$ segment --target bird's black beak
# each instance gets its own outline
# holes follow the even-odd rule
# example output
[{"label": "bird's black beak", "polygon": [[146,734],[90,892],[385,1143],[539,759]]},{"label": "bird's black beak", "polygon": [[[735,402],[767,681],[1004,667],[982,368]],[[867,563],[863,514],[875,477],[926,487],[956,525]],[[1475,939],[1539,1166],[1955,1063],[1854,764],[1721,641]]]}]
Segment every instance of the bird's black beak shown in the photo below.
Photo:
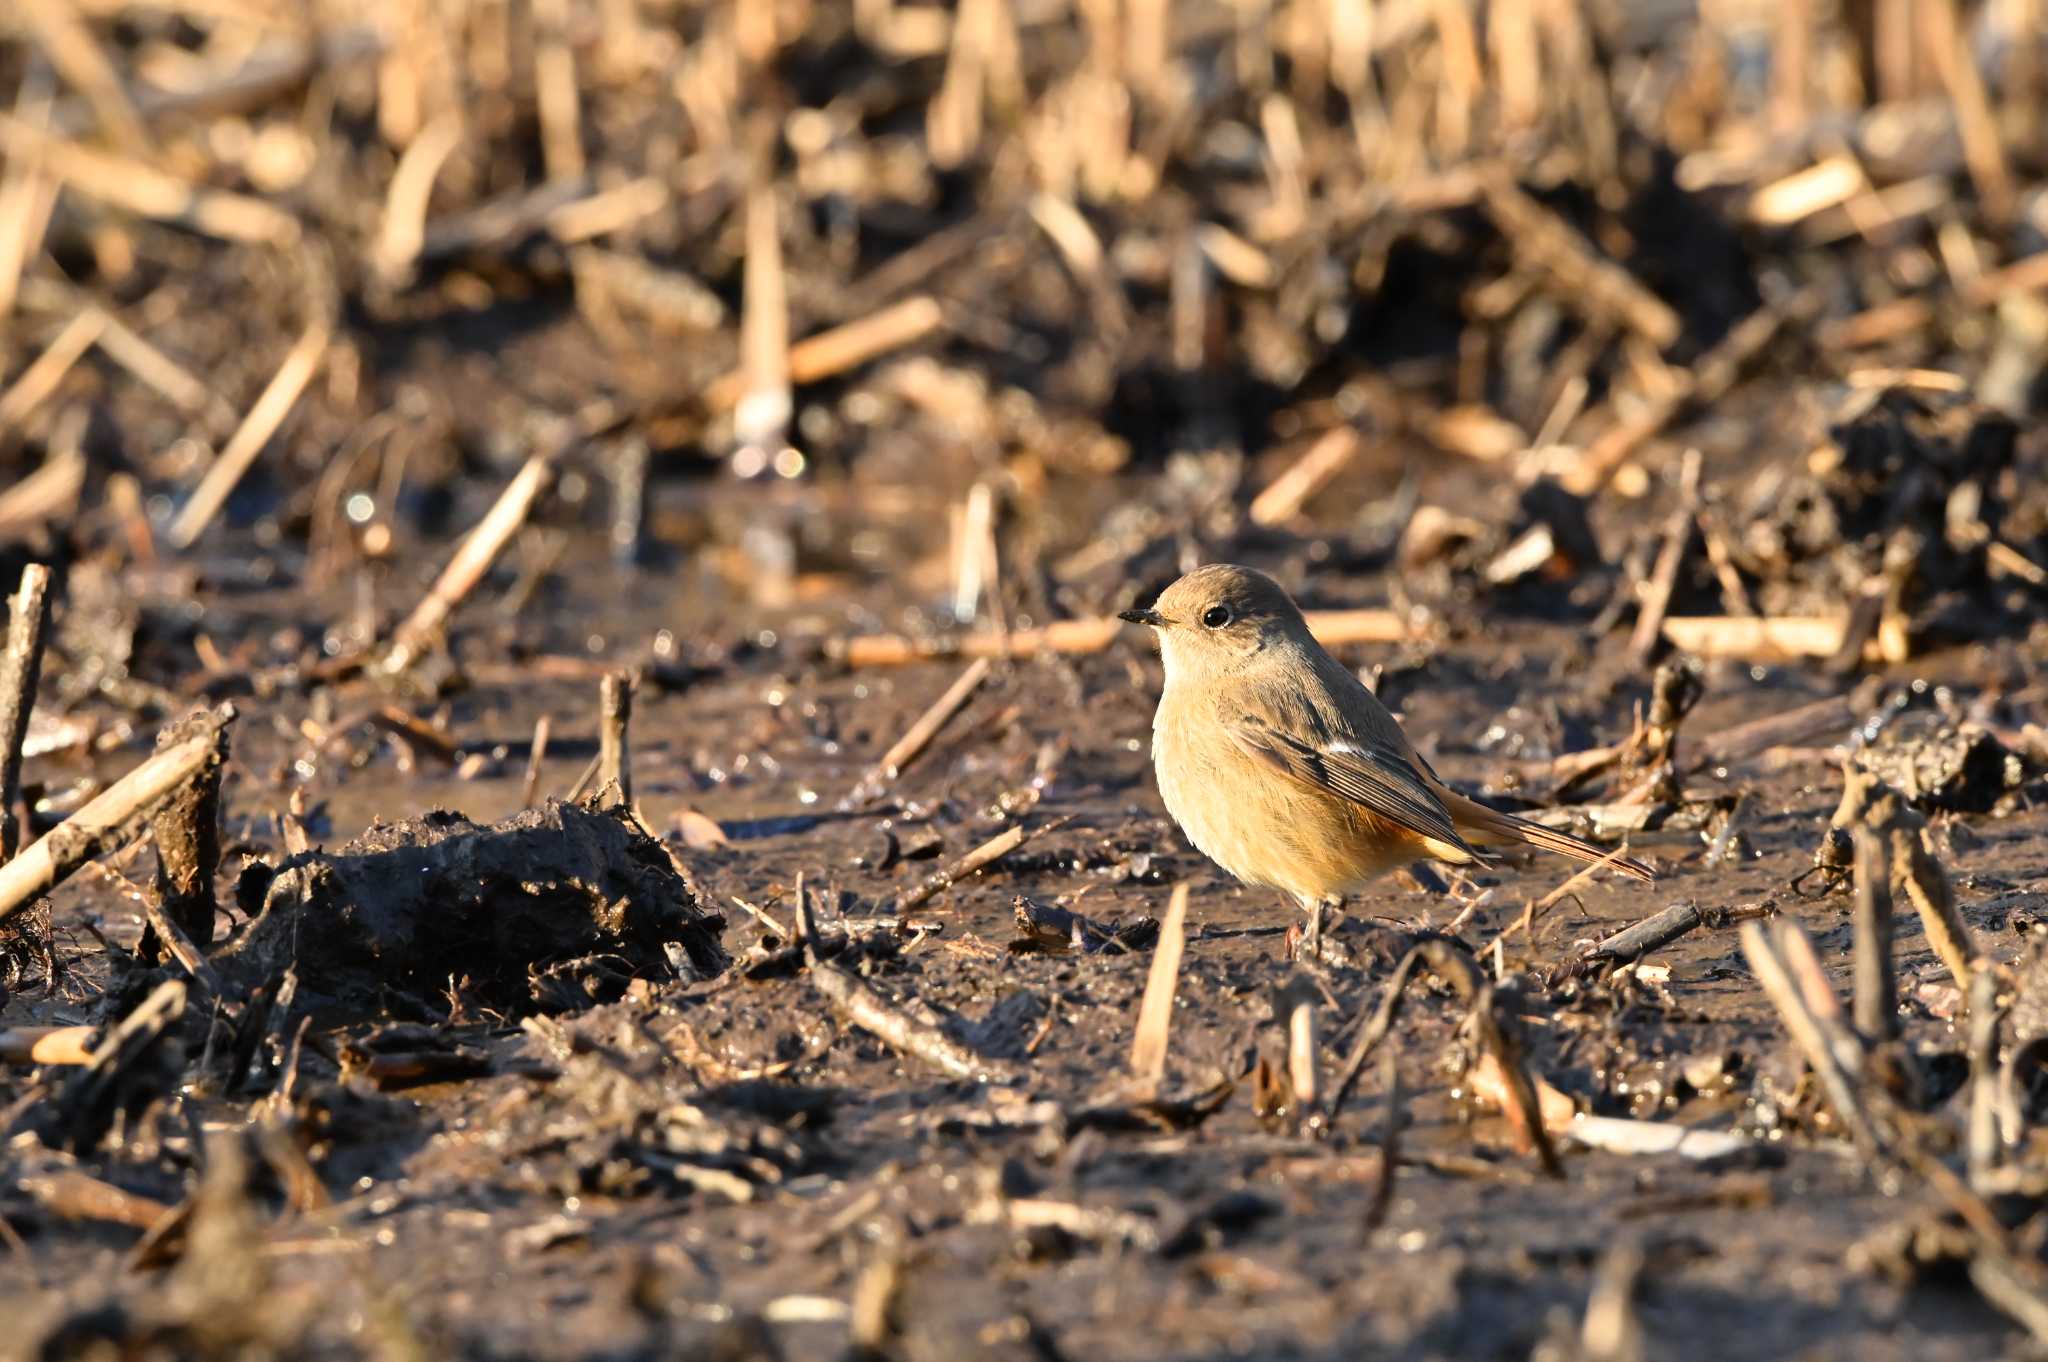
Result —
[{"label": "bird's black beak", "polygon": [[1118,618],[1127,622],[1157,628],[1166,625],[1166,619],[1153,609],[1132,609],[1120,612]]}]

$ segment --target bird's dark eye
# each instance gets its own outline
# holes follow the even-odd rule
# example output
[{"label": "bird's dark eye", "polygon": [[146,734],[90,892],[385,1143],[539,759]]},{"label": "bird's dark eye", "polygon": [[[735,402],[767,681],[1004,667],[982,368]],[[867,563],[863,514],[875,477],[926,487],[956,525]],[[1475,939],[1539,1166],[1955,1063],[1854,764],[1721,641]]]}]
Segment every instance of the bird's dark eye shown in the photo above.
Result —
[{"label": "bird's dark eye", "polygon": [[1218,629],[1227,625],[1231,619],[1231,613],[1227,606],[1217,605],[1210,608],[1202,614],[1201,621],[1204,626],[1211,629]]}]

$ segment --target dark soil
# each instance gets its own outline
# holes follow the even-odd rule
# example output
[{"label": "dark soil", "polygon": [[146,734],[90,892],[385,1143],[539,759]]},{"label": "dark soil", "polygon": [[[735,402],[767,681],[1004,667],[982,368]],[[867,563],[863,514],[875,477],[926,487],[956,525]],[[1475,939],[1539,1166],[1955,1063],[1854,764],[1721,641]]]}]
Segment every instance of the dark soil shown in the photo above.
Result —
[{"label": "dark soil", "polygon": [[[1995,71],[1970,103],[1920,47],[1951,5],[1790,6],[1379,5],[1384,30],[1309,34],[1344,5],[1186,2],[1175,13],[1170,76],[1147,85],[1115,3],[442,3],[406,6],[382,57],[354,5],[286,6],[333,41],[311,71],[145,100],[140,150],[78,86],[100,53],[126,82],[214,80],[283,32],[267,4],[41,4],[95,38],[0,17],[0,205],[33,217],[25,144],[118,157],[95,185],[74,159],[0,319],[0,403],[80,317],[116,324],[0,426],[0,590],[30,561],[52,564],[54,612],[22,778],[29,837],[60,827],[203,704],[238,707],[218,796],[193,782],[153,829],[0,923],[0,1028],[97,1027],[94,1064],[0,1064],[0,1358],[770,1359],[1991,1359],[2048,1347],[2041,1043],[2048,913],[2048,317],[2040,298],[2048,52],[1992,5],[1956,46]],[[1309,609],[1381,609],[1407,642],[1342,646],[1447,781],[1648,859],[1654,886],[1596,877],[1536,913],[1576,865],[1517,854],[1469,874],[1403,870],[1356,897],[1306,960],[1294,907],[1228,882],[1165,818],[1147,757],[1160,664],[1136,628],[1097,651],[1005,659],[902,773],[874,767],[966,665],[849,666],[846,640],[895,632],[911,642],[1109,619],[1204,560],[1268,569]],[[1856,832],[1833,829],[1849,766],[1910,799],[1991,983],[1975,1015],[1902,894],[1890,959],[1897,1006],[1837,1027],[1883,1128],[1860,1145],[1742,949],[1741,923],[1799,924],[1841,1000],[1854,990]],[[1288,1084],[1290,1025],[1312,1008],[1322,1097],[1421,936],[1495,981],[1492,1015],[1545,1086],[1590,1115],[1742,1137],[1713,1158],[1595,1151],[1564,1135],[1557,1179],[1490,1102],[1463,999],[1427,968],[1334,1117]],[[187,549],[172,527],[300,336],[327,337],[314,377]],[[787,381],[740,342],[747,304],[799,340],[911,303],[938,320],[909,339]],[[523,467],[546,475],[529,515],[402,666],[392,637]],[[1164,1082],[1142,1090],[1128,1076],[1141,1000],[1176,884],[1190,891]],[[131,191],[139,160],[293,228],[260,243]],[[379,263],[401,167],[453,126],[410,258]],[[1675,648],[1672,620],[1818,622],[1821,646]],[[1701,925],[1636,961],[1587,958],[1596,942],[1682,902]],[[1254,499],[1332,434],[1356,443],[1328,483],[1264,516]],[[600,682],[634,673],[628,768],[604,780]],[[1853,193],[1779,218],[1764,191],[1852,157]],[[971,9],[1017,27],[1017,59],[949,52]],[[931,876],[1010,829],[1028,841],[934,895]],[[1812,39],[1806,83],[1766,69],[1781,21]],[[573,173],[537,82],[574,76]],[[1755,741],[1749,724],[1808,707],[1824,716]],[[579,236],[562,212],[625,212]]]},{"label": "dark soil", "polygon": [[[757,1333],[794,1357],[835,1349],[862,1272],[899,1263],[901,1348],[910,1357],[1504,1356],[1573,1348],[1590,1283],[1617,1243],[1641,1251],[1640,1323],[1660,1356],[1986,1357],[2014,1347],[2004,1320],[1960,1287],[1903,1287],[1854,1266],[1849,1246],[1918,1206],[1807,1126],[1813,1112],[1769,1099],[1787,1044],[1727,931],[1703,931],[1649,957],[1669,978],[1531,992],[1531,1068],[1600,1111],[1755,1131],[1762,1145],[1732,1165],[1568,1151],[1563,1183],[1542,1180],[1496,1118],[1460,1101],[1453,1003],[1425,997],[1397,1031],[1406,1127],[1385,1218],[1371,1225],[1383,1113],[1377,1071],[1328,1138],[1303,1138],[1254,1115],[1246,1071],[1285,1050],[1273,1000],[1288,979],[1285,905],[1225,883],[1164,821],[1145,755],[1158,664],[1135,638],[1100,657],[1004,667],[873,815],[831,811],[881,749],[951,678],[944,666],[855,675],[758,661],[678,693],[642,691],[633,726],[637,799],[657,829],[687,805],[724,825],[728,846],[679,850],[712,905],[740,895],[785,920],[799,874],[830,917],[874,913],[936,861],[885,862],[887,841],[951,859],[1002,826],[1004,805],[1071,821],[912,914],[934,930],[867,963],[875,986],[954,1013],[1021,1068],[1014,1093],[945,1080],[841,1025],[799,974],[689,982],[643,964],[626,996],[523,1030],[478,976],[412,998],[443,1040],[485,1057],[484,1076],[375,1093],[322,1058],[362,1025],[313,1031],[292,1102],[327,1204],[277,1214],[258,1183],[263,1228],[250,1265],[264,1296],[297,1302],[306,1354],[353,1350],[397,1330],[431,1352],[559,1356],[695,1349],[742,1357]],[[1839,776],[1818,748],[1689,782],[1689,797],[1749,794],[1736,854],[1709,868],[1696,832],[1636,841],[1664,874],[1655,888],[1598,882],[1504,945],[1509,968],[1551,969],[1616,927],[1683,898],[1716,909],[1773,899],[1805,923],[1846,986],[1849,898],[1791,895],[1837,797]],[[1191,1131],[1068,1135],[1030,1102],[1081,1107],[1111,1086],[1125,1059],[1150,954],[1011,954],[1012,900],[1020,891],[1106,920],[1162,912],[1169,882],[1194,886],[1171,1058],[1180,1081],[1242,1080],[1224,1109]],[[1494,725],[1522,721],[1518,759],[1545,756],[1540,716],[1574,712],[1598,738],[1619,733],[1635,687],[1596,700],[1557,662],[1580,647],[1569,627],[1532,625],[1407,659],[1389,693],[1446,777],[1479,786],[1500,769]],[[556,716],[543,788],[562,788],[594,745],[594,684],[479,684],[448,703],[448,733],[491,764],[469,781],[422,760],[408,773],[366,725],[328,771],[320,841],[338,841],[380,810],[452,805],[486,821],[517,805],[532,719]],[[0,1269],[34,1328],[107,1298],[177,1316],[176,1290],[122,1270],[134,1232],[49,1220],[19,1197],[6,1211],[29,1245]],[[2048,904],[2041,814],[2022,812],[1955,823],[1948,865],[1984,949],[2009,959]],[[3,1016],[12,1025],[82,1017],[106,963],[84,929],[132,942],[138,919],[119,882],[87,874],[54,896],[65,987],[18,992]],[[1353,902],[1335,941],[1356,962],[1323,972],[1340,1025],[1372,1008],[1392,958],[1382,932],[1444,926],[1457,908],[1442,895],[1391,882]],[[140,1123],[90,1166],[119,1184],[174,1202],[184,1194],[199,1131],[243,1108],[197,1090]],[[297,707],[280,696],[273,726],[244,726],[226,788],[227,824],[239,846],[274,816]],[[1710,732],[1806,701],[1821,688],[1796,674],[1717,667],[1687,731]],[[1898,945],[1906,1041],[1932,1064],[1960,1054],[1962,1039],[1922,1001],[1946,976],[1905,924]],[[1542,859],[1493,868],[1462,888],[1494,891],[1460,934],[1480,948],[1570,868]],[[1002,1198],[1026,1196],[1116,1214],[1094,1235],[1007,1225]],[[1974,690],[1988,657],[1932,658],[1910,677]],[[764,931],[730,908],[725,947],[738,955]],[[1370,598],[1371,578],[1316,578],[1331,598]],[[641,619],[595,607],[588,628],[628,636]],[[143,1325],[100,1317],[100,1329],[130,1339]]]}]

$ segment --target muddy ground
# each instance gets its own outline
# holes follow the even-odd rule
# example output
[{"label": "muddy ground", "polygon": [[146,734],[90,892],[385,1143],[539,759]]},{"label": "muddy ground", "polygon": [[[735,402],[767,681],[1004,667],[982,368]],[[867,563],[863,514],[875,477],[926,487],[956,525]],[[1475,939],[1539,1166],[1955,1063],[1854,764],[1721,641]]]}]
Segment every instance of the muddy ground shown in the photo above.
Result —
[{"label": "muddy ground", "polygon": [[[0,33],[0,590],[48,563],[52,619],[19,794],[29,836],[56,840],[177,722],[227,725],[219,809],[204,771],[46,895],[0,904],[0,1357],[83,1358],[1047,1359],[2025,1357],[2048,1345],[2041,1040],[2048,1035],[2048,438],[2048,54],[2035,5],[1410,5],[1220,2],[598,0],[35,4]],[[1146,751],[1160,663],[1141,630],[1091,632],[1200,561],[1249,562],[1361,632],[1338,646],[1451,783],[1646,858],[1647,887],[1545,857],[1387,876],[1304,958],[1295,908],[1228,882],[1165,818]],[[1887,876],[1852,884],[1845,767],[1873,767],[1911,800],[1849,819],[1898,869],[1893,949],[1856,950]],[[963,672],[958,634],[999,653],[1057,623],[1087,646],[1001,660],[899,773],[876,764]],[[1163,1084],[1134,1087],[1132,1044],[1177,885],[1187,905]],[[1540,1087],[1557,1164],[1508,1116],[1474,1046],[1493,1028]],[[1680,903],[1700,921],[1638,960],[1587,958],[1596,942]],[[1414,947],[1436,952],[1340,1104],[1338,1081]],[[1947,883],[1964,940],[1944,958],[1907,889]],[[1678,1153],[1591,1149],[1657,1126],[1698,1131]],[[599,716],[610,674],[633,678],[623,750]],[[1023,843],[950,885],[931,877],[1007,832]],[[1064,947],[1017,924],[1061,909],[1087,919]],[[1766,978],[1801,928],[1821,968]],[[1452,985],[1493,981],[1480,1013]]]},{"label": "muddy ground", "polygon": [[[1649,957],[1669,978],[1527,993],[1531,1067],[1596,1110],[1755,1133],[1754,1150],[1714,1162],[1569,1150],[1562,1180],[1545,1180],[1496,1117],[1459,1100],[1455,1004],[1430,994],[1399,1025],[1400,1158],[1381,1212],[1382,1074],[1321,1138],[1254,1115],[1248,1068],[1285,1050],[1274,997],[1290,979],[1287,907],[1224,881],[1170,827],[1149,777],[1145,743],[1160,670],[1148,642],[1132,636],[1098,656],[1005,664],[876,810],[842,815],[833,806],[955,672],[947,663],[853,674],[767,649],[673,692],[643,686],[631,724],[635,795],[649,824],[670,831],[685,806],[719,821],[728,845],[678,851],[729,920],[724,943],[737,956],[765,931],[728,902],[737,894],[787,920],[796,879],[857,918],[1003,826],[1006,800],[1030,827],[1065,819],[1022,851],[911,912],[930,932],[871,964],[876,984],[958,1014],[989,1052],[1022,1061],[1012,1090],[947,1080],[838,1021],[801,977],[640,980],[627,998],[559,1016],[544,1033],[442,997],[427,1017],[504,1072],[383,1092],[335,1082],[334,1049],[368,1023],[310,1033],[298,1077],[317,1189],[298,1210],[259,1190],[234,1268],[130,1270],[135,1230],[41,1217],[18,1193],[7,1209],[26,1245],[0,1262],[18,1343],[68,1316],[73,1335],[172,1333],[184,1349],[287,1337],[301,1354],[814,1357],[841,1349],[864,1275],[890,1263],[901,1277],[889,1313],[903,1357],[1574,1356],[1590,1290],[1616,1253],[1640,1253],[1637,1320],[1653,1356],[1982,1357],[2024,1352],[2010,1325],[1961,1285],[1897,1285],[1852,1260],[1851,1245],[1921,1206],[1767,1097],[1794,1068],[1783,1031],[1727,931],[1702,931]],[[1748,793],[1736,854],[1708,867],[1700,832],[1637,834],[1659,883],[1595,883],[1504,946],[1508,970],[1548,971],[1615,928],[1680,899],[1719,909],[1772,901],[1806,925],[1847,994],[1849,896],[1792,894],[1840,791],[1828,740],[1686,782],[1690,799]],[[1499,778],[1504,724],[1517,760],[1549,756],[1563,718],[1600,740],[1624,732],[1641,685],[1591,692],[1579,676],[1592,651],[1571,626],[1531,620],[1415,653],[1354,647],[1439,770],[1468,786]],[[338,844],[380,816],[444,806],[487,822],[517,809],[533,720],[553,716],[542,791],[562,791],[595,748],[594,682],[480,682],[443,705],[447,734],[487,764],[473,779],[359,729],[318,767],[317,840]],[[1014,897],[1070,905],[1101,921],[1157,915],[1180,880],[1192,887],[1171,1070],[1183,1085],[1234,1084],[1222,1108],[1190,1130],[1066,1131],[1024,1111],[1043,1099],[1073,1111],[1114,1088],[1124,1064],[1150,954],[1011,954]],[[1965,917],[1988,955],[2010,959],[2048,901],[2041,813],[1962,819],[1948,845]],[[97,939],[131,947],[142,926],[130,885],[89,871],[52,896],[62,982],[13,995],[0,1019],[19,1026],[87,1018],[110,969]],[[1345,1029],[1374,1005],[1404,932],[1446,925],[1459,909],[1447,895],[1392,880],[1353,901],[1336,939],[1351,959],[1322,968],[1333,1069]],[[170,1204],[187,1195],[204,1132],[241,1123],[250,1108],[200,1084],[156,1106],[83,1166]],[[306,705],[282,695],[244,708],[224,797],[230,864],[269,845]],[[564,574],[557,602],[609,638],[692,613],[686,574],[590,566]],[[1715,666],[1686,732],[1707,734],[1847,687],[1796,668]],[[736,1151],[722,1176],[699,1185],[662,1176],[624,1151],[673,1103],[666,1120],[707,1123]],[[1479,951],[1570,870],[1563,861],[1515,858],[1457,887],[1493,893],[1458,933]],[[1917,994],[1945,977],[1912,923],[1900,923],[1904,1033],[1915,1052],[1954,1055],[1963,1041]],[[255,594],[208,613],[250,636],[294,618],[304,598]],[[1079,1231],[1007,1224],[1002,1196],[1058,1201],[1107,1220]],[[1956,651],[1891,677],[1980,689],[1991,655]],[[1309,603],[1378,599],[1377,575],[1315,573]],[[114,859],[116,874],[144,880],[146,851]],[[559,617],[522,635],[542,646],[564,633]],[[912,858],[881,870],[890,838]]]}]

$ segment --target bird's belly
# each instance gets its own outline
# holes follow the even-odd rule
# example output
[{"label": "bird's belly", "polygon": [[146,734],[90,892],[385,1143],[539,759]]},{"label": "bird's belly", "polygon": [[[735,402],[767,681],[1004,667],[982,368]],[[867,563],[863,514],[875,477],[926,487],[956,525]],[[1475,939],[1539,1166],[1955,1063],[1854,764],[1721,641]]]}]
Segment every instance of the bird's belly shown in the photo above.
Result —
[{"label": "bird's belly", "polygon": [[1306,901],[1347,894],[1383,871],[1425,855],[1404,831],[1368,812],[1274,773],[1233,747],[1204,753],[1199,744],[1169,743],[1155,745],[1155,774],[1168,812],[1196,848],[1230,874],[1251,885],[1276,889]]}]

